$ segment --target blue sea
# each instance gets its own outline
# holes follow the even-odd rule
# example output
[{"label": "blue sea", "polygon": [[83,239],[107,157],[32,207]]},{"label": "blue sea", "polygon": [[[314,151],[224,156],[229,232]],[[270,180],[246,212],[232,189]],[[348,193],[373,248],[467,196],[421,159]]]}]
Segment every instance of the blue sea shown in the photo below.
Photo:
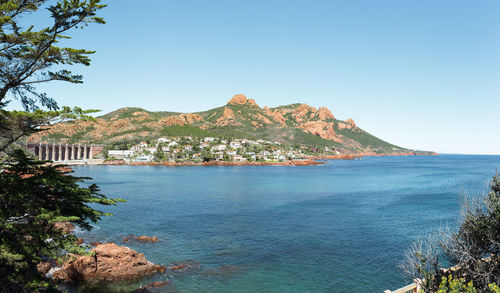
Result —
[{"label": "blue sea", "polygon": [[[459,219],[460,201],[463,195],[480,196],[487,192],[489,182],[500,166],[500,156],[452,155],[435,156],[369,157],[357,160],[330,160],[319,166],[252,166],[218,167],[110,166],[74,167],[75,175],[91,177],[107,196],[123,198],[128,201],[115,206],[98,208],[115,215],[102,219],[91,232],[77,231],[78,235],[88,241],[109,241],[128,246],[145,254],[150,261],[163,265],[190,260],[201,264],[200,270],[185,273],[167,272],[134,283],[117,285],[99,290],[125,292],[154,281],[169,281],[170,285],[157,292],[382,292],[387,289],[394,290],[411,282],[404,279],[398,266],[405,251],[415,239],[446,226],[456,227]],[[156,236],[160,239],[157,243],[121,242],[122,238],[130,234]]]}]

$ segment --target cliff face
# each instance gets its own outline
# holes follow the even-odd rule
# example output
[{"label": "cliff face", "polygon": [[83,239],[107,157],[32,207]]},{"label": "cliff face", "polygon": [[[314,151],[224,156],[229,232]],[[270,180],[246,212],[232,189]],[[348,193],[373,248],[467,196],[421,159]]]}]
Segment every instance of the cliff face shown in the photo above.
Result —
[{"label": "cliff face", "polygon": [[315,108],[305,104],[294,104],[272,108],[266,106],[262,108],[253,100],[242,94],[237,94],[230,99],[225,106],[198,113],[153,112],[138,108],[122,108],[97,118],[95,122],[85,121],[74,121],[55,125],[30,137],[28,141],[35,142],[44,140],[89,143],[107,143],[126,140],[137,140],[167,136],[224,136],[237,138],[260,139],[275,141],[288,144],[297,144],[330,146],[345,153],[376,152],[401,152],[405,149],[392,145],[373,136],[361,130],[351,118],[344,121],[336,119],[330,110],[324,107]]}]

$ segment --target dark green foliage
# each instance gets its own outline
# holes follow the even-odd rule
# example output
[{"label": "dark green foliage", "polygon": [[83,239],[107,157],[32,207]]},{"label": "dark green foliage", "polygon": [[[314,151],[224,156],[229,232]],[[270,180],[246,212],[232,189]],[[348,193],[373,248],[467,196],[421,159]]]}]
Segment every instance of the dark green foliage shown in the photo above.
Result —
[{"label": "dark green foliage", "polygon": [[393,152],[397,150],[402,152],[407,150],[397,146],[384,141],[368,133],[361,129],[357,128],[353,130],[347,129],[338,129],[337,127],[336,132],[344,137],[351,139],[359,143],[364,147],[370,147],[377,152],[382,153]]},{"label": "dark green foliage", "polygon": [[190,136],[195,137],[211,137],[216,135],[217,134],[189,125],[185,125],[181,126],[179,125],[173,125],[163,128],[161,131],[161,136],[174,137]]},{"label": "dark green foliage", "polygon": [[327,146],[331,147],[334,146],[338,146],[341,144],[328,140],[324,139],[318,136],[314,135],[310,133],[304,132],[300,130],[296,130],[294,134],[293,135],[294,139],[289,141],[291,142],[289,143],[301,144],[315,146]]},{"label": "dark green foliage", "polygon": [[[105,23],[96,13],[104,7],[99,0],[60,0],[56,1],[40,0],[0,0],[0,185],[0,292],[49,292],[57,290],[50,281],[45,279],[37,272],[36,264],[42,260],[61,258],[64,252],[85,253],[85,249],[74,246],[75,236],[65,235],[53,227],[56,222],[72,222],[84,229],[91,229],[90,223],[97,221],[106,214],[94,209],[94,205],[113,205],[122,200],[105,198],[95,184],[84,188],[78,185],[88,178],[77,178],[65,173],[60,169],[31,159],[16,147],[18,141],[39,130],[41,126],[74,119],[94,119],[87,115],[96,111],[65,107],[59,110],[57,103],[45,93],[37,91],[35,85],[52,81],[63,81],[73,83],[82,83],[82,76],[73,73],[64,67],[75,64],[88,66],[93,51],[56,46],[61,40],[68,39],[70,30],[83,27],[90,23]],[[35,13],[41,9],[47,9],[50,13],[51,25],[37,30],[30,23],[23,23],[23,16]],[[26,111],[6,111],[5,107],[11,98],[18,99]],[[38,106],[42,106],[52,111],[41,111]]]},{"label": "dark green foliage", "polygon": [[30,292],[35,291],[50,285],[36,272],[36,264],[45,259],[58,259],[62,250],[80,252],[74,244],[76,237],[71,235],[66,236],[60,231],[55,229],[53,224],[57,222],[72,222],[87,230],[91,229],[90,223],[96,223],[103,215],[109,215],[93,208],[94,204],[113,205],[123,200],[117,199],[110,199],[99,193],[99,188],[94,184],[87,187],[81,187],[78,183],[90,178],[83,178],[75,177],[63,172],[60,167],[55,167],[32,159],[25,155],[23,151],[17,150],[10,158],[9,162],[3,162],[3,170],[0,174],[0,283],[3,287],[3,292]]},{"label": "dark green foliage", "polygon": [[164,111],[154,112],[148,111],[142,108],[136,107],[124,107],[126,108],[121,108],[109,113],[99,117],[107,121],[111,119],[116,119],[131,118],[135,117],[132,113],[139,112],[144,112],[153,117],[154,118],[160,118],[167,117],[179,114],[180,113],[174,112],[170,112]]},{"label": "dark green foliage", "polygon": [[[463,279],[463,284],[471,282],[478,292],[489,292],[490,288],[493,288],[492,284],[500,285],[500,181],[497,174],[491,181],[489,193],[481,199],[466,199],[462,205],[462,220],[457,232],[446,230],[441,234],[424,242],[416,243],[406,254],[406,261],[402,263],[402,267],[407,275],[412,279],[416,277],[426,280],[423,284],[425,292],[434,292],[438,290],[443,278],[448,278]],[[444,270],[440,268],[450,265],[454,266],[454,270]],[[444,258],[444,263],[440,260]]]},{"label": "dark green foliage", "polygon": [[[55,46],[59,41],[70,38],[67,34],[71,29],[83,27],[89,23],[104,23],[103,19],[96,16],[96,12],[106,6],[101,4],[99,0],[62,0],[55,2],[45,0],[6,0],[0,2],[0,71],[0,104],[4,104],[7,93],[20,100],[27,111],[37,109],[38,103],[50,109],[57,109],[57,102],[43,93],[37,92],[35,85],[41,83],[52,81],[64,81],[74,83],[82,83],[82,75],[76,75],[66,69],[62,69],[55,71],[49,69],[54,65],[70,65],[79,64],[88,66],[90,62],[89,56],[94,51]],[[53,24],[38,31],[28,24],[23,28],[22,16],[39,10],[43,5],[51,2],[54,4],[47,7],[53,20]]]},{"label": "dark green foliage", "polygon": [[92,120],[95,119],[88,115],[88,114],[97,112],[97,110],[83,110],[77,107],[72,108],[64,106],[62,109],[54,111],[43,111],[39,109],[30,112],[26,111],[7,111],[0,108],[0,152],[5,152],[9,146],[10,146],[18,140],[30,134],[40,131],[40,126],[49,125],[73,119],[88,120]]}]

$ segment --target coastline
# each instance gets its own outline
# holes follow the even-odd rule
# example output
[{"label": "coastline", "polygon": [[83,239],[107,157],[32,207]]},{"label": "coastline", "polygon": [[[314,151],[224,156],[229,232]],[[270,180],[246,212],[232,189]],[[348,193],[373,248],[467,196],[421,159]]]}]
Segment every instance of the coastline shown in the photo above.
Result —
[{"label": "coastline", "polygon": [[439,153],[431,152],[417,152],[395,153],[381,153],[367,152],[369,153],[349,154],[334,155],[330,155],[310,156],[305,158],[315,160],[327,160],[325,159],[334,160],[348,160],[357,159],[365,157],[370,157],[393,156],[434,156],[439,155]]},{"label": "coastline", "polygon": [[137,162],[127,163],[123,161],[112,161],[104,162],[99,165],[119,165],[142,166],[168,166],[172,167],[183,166],[200,166],[204,167],[213,166],[300,166],[317,165],[326,164],[323,162],[307,159],[309,160],[301,160],[281,162],[247,162],[225,161],[212,161],[200,163],[193,163],[189,162],[183,163],[157,162]]},{"label": "coastline", "polygon": [[112,165],[117,166],[121,165],[134,166],[163,166],[170,167],[193,166],[203,167],[224,166],[312,166],[325,164],[326,163],[318,160],[348,160],[359,159],[365,157],[397,156],[435,156],[440,154],[433,152],[426,153],[412,152],[408,152],[406,153],[368,153],[352,154],[330,155],[309,156],[302,160],[296,160],[281,162],[252,162],[230,161],[212,161],[200,163],[190,162],[175,163],[167,162],[128,162],[120,160],[113,161],[95,160],[85,162],[83,161],[67,162],[55,165],[82,166],[95,166]]}]

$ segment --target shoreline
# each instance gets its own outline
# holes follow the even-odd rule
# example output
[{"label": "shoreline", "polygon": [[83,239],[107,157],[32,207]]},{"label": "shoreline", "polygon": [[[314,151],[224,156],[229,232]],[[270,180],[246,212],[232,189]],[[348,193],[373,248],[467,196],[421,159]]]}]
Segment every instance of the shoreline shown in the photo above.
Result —
[{"label": "shoreline", "polygon": [[436,156],[440,154],[438,153],[433,152],[425,153],[411,152],[401,153],[376,153],[368,152],[370,153],[351,154],[329,155],[312,156],[306,157],[307,159],[316,160],[327,160],[325,159],[334,160],[348,160],[357,159],[365,157],[371,157],[394,156]]},{"label": "shoreline", "polygon": [[251,162],[229,161],[212,161],[200,163],[190,162],[175,163],[167,162],[127,162],[119,160],[117,161],[112,161],[94,160],[90,162],[80,161],[76,161],[59,164],[54,165],[82,166],[104,166],[109,165],[118,166],[122,165],[133,166],[163,166],[170,167],[193,166],[202,167],[225,166],[312,166],[321,165],[327,163],[317,160],[348,160],[359,159],[365,157],[399,156],[435,156],[440,154],[434,152],[428,153],[423,153],[410,152],[406,153],[368,153],[352,154],[330,155],[309,156],[302,160],[296,160],[281,162]]},{"label": "shoreline", "polygon": [[224,161],[212,161],[200,163],[193,163],[189,162],[181,163],[159,162],[135,162],[127,163],[123,161],[112,161],[104,162],[98,165],[118,165],[141,166],[165,166],[169,167],[188,166],[198,166],[202,167],[219,166],[299,166],[320,165],[326,163],[309,159],[307,160],[301,160],[281,162],[246,162]]}]

